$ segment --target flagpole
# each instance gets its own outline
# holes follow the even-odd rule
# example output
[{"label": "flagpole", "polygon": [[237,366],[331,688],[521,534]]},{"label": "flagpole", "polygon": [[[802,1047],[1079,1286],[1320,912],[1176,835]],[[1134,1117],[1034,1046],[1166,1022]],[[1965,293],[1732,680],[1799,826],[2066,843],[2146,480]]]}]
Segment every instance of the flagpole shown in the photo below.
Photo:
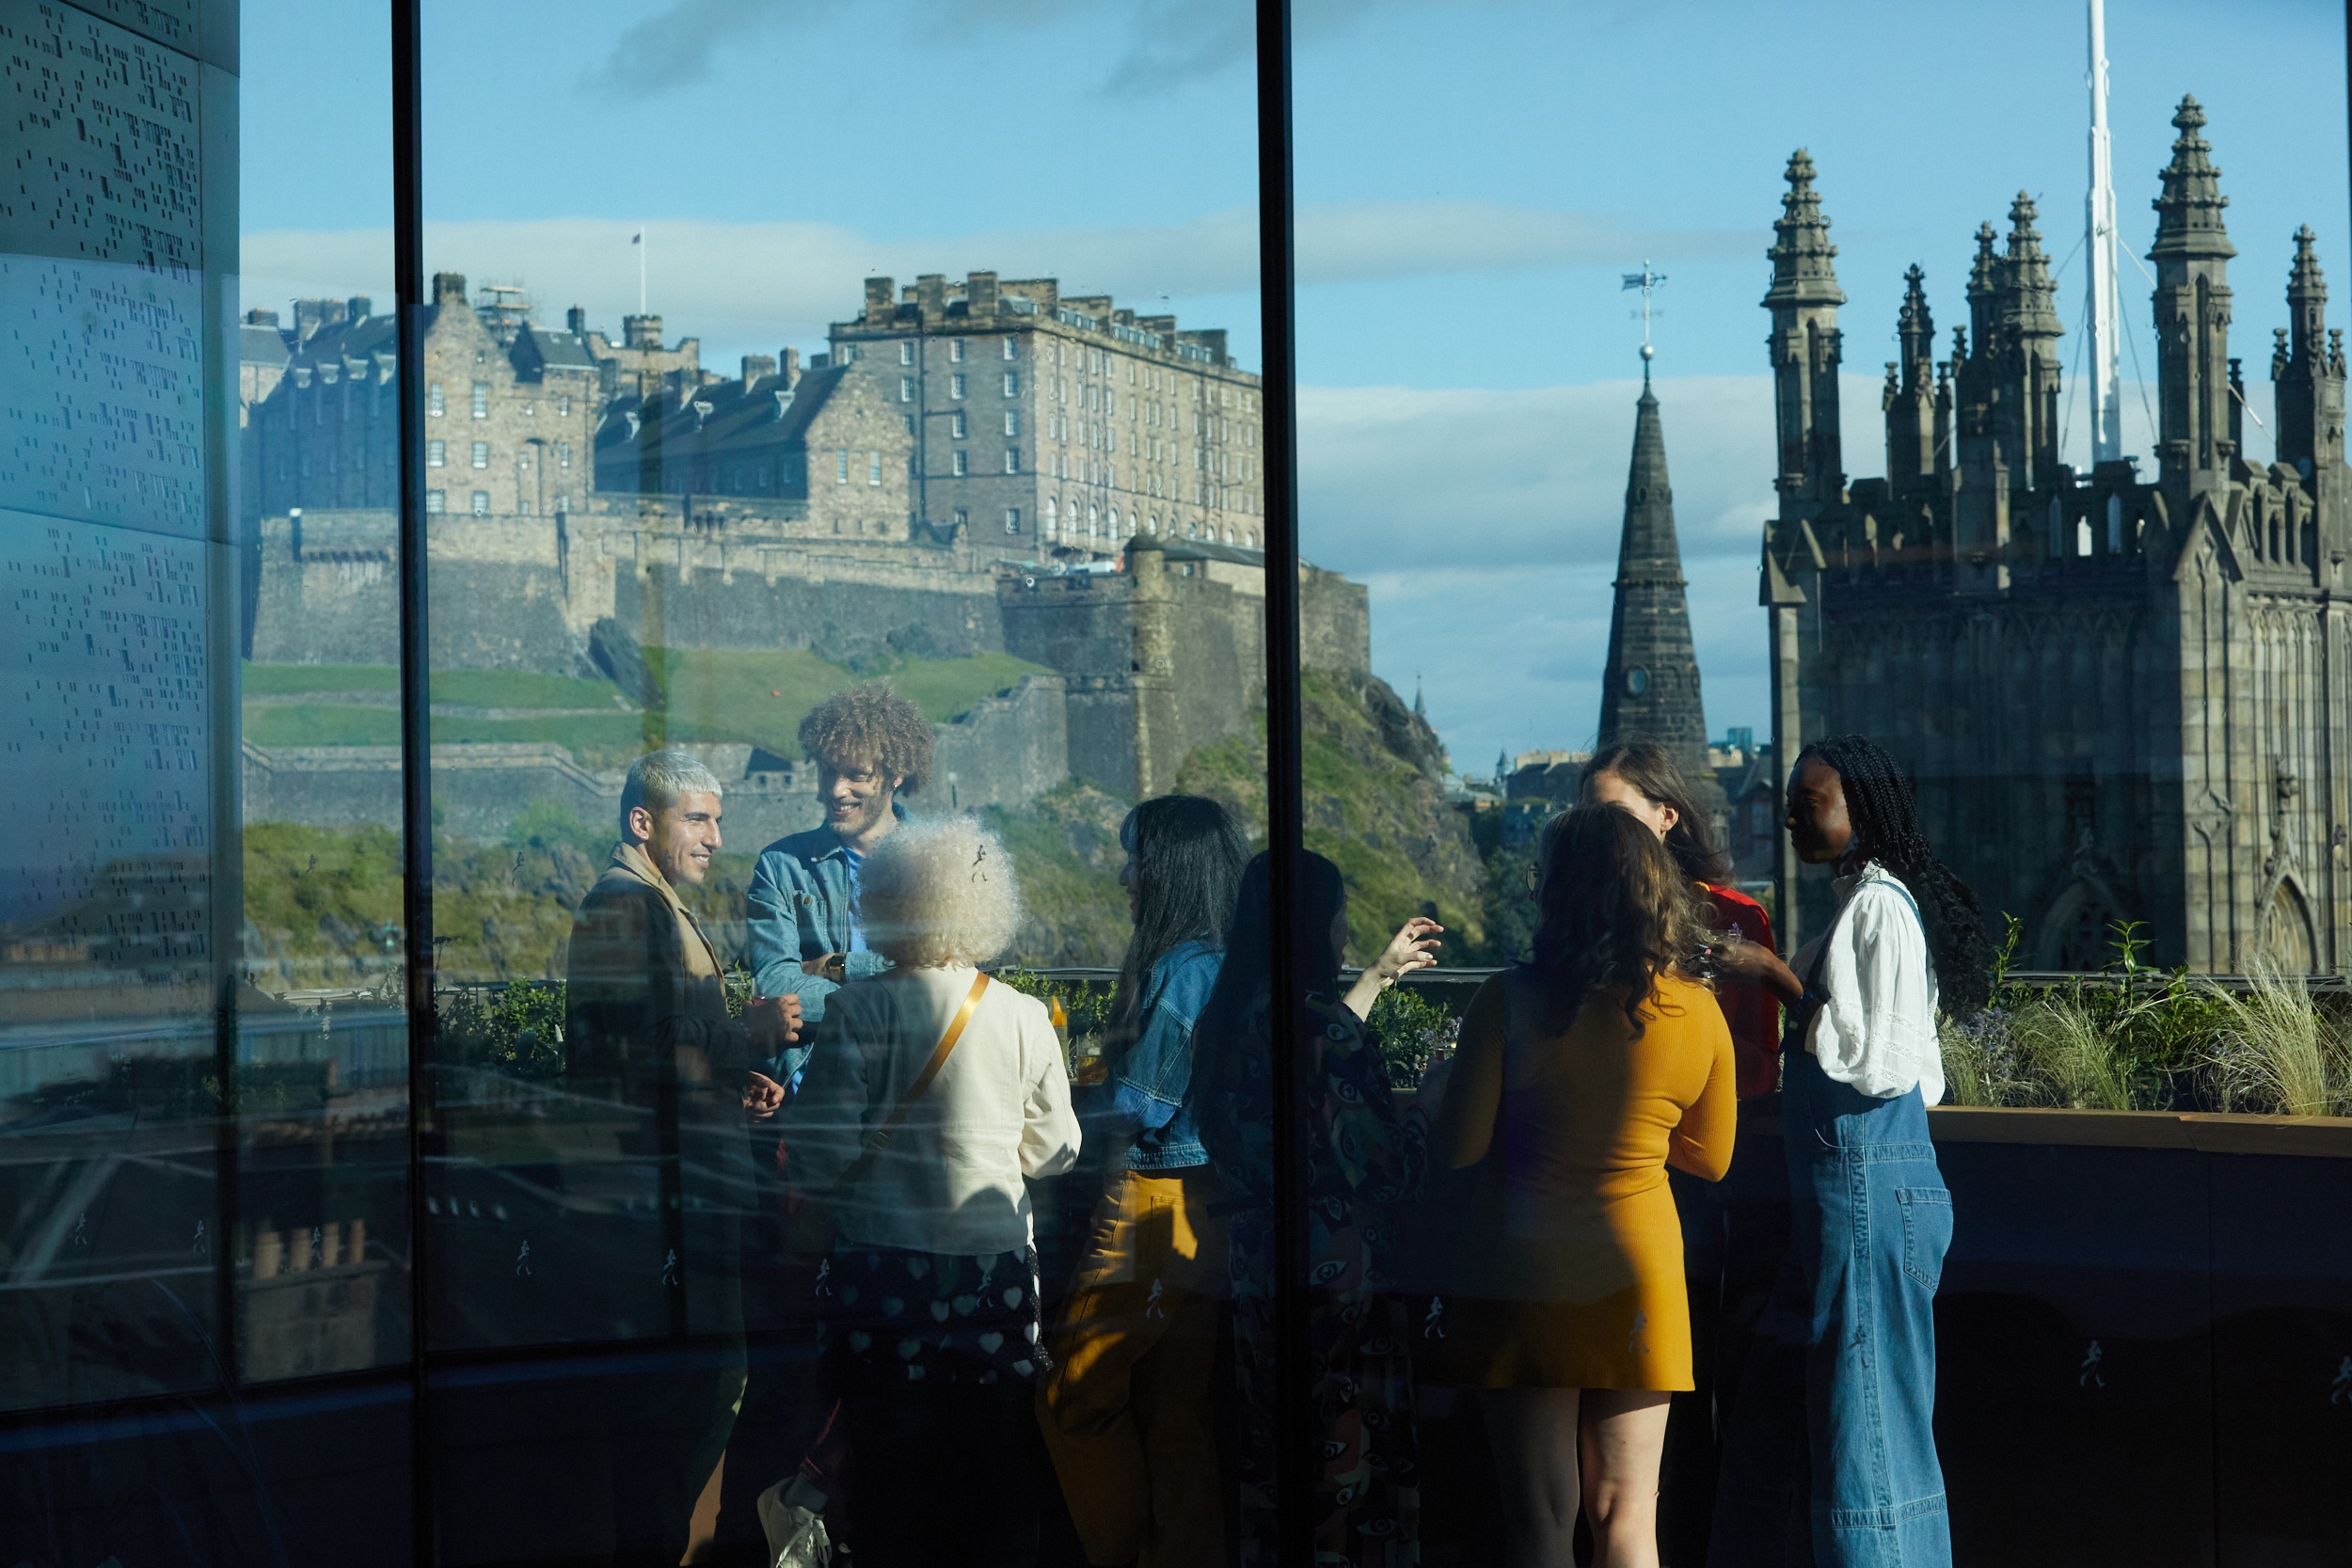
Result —
[{"label": "flagpole", "polygon": [[646,253],[645,231],[642,227],[637,235],[637,247],[640,253],[640,316],[645,315],[647,308],[646,271]]}]

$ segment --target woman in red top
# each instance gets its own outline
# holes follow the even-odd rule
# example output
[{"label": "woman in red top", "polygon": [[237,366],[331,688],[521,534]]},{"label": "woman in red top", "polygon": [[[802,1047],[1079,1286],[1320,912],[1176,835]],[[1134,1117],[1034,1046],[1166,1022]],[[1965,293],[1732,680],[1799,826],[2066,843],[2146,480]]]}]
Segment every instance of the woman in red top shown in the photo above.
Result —
[{"label": "woman in red top", "polygon": [[[1670,752],[1654,741],[1638,740],[1606,747],[1597,752],[1581,772],[1581,794],[1585,802],[1617,804],[1645,822],[1673,853],[1686,877],[1701,886],[1711,904],[1718,928],[1776,952],[1770,917],[1760,904],[1730,886],[1730,867],[1714,843],[1710,824],[1693,802],[1692,791]],[[1774,1091],[1779,1086],[1779,1001],[1761,984],[1726,978],[1718,979],[1715,990],[1732,1036],[1738,1070],[1738,1092],[1742,1098]]]}]

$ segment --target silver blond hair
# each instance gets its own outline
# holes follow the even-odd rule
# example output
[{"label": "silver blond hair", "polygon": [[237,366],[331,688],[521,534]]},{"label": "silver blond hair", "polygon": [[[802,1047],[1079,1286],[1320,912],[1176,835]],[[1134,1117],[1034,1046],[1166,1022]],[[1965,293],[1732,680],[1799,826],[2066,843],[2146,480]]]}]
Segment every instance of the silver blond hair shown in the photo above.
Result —
[{"label": "silver blond hair", "polygon": [[619,823],[626,835],[631,811],[642,805],[656,816],[675,805],[683,795],[694,793],[723,794],[718,776],[702,761],[685,751],[673,749],[652,752],[639,758],[629,770],[620,797]]},{"label": "silver blond hair", "polygon": [[860,874],[859,911],[868,943],[895,963],[908,966],[978,965],[999,957],[1012,944],[1023,920],[1023,903],[1012,863],[1000,839],[973,816],[960,815],[902,821],[868,854]]}]

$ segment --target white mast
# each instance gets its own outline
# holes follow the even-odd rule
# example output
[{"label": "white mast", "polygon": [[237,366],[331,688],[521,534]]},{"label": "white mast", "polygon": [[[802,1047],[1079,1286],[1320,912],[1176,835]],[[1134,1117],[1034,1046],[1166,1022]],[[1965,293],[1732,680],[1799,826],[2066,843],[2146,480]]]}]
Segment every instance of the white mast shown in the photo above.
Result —
[{"label": "white mast", "polygon": [[2094,462],[2122,458],[2120,352],[2121,342],[2116,209],[2111,172],[2111,150],[2107,118],[2107,61],[2105,50],[2104,0],[2089,0],[2089,84],[2090,103],[2090,167],[2086,241],[2090,279],[2089,404]]}]

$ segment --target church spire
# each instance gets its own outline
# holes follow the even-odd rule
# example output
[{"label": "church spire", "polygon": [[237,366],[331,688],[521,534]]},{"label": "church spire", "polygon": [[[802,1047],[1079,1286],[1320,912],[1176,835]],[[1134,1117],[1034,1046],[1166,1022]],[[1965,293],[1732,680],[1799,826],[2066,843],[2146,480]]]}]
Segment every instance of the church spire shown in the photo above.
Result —
[{"label": "church spire", "polygon": [[1828,241],[1829,225],[1814,187],[1816,169],[1806,150],[1799,148],[1788,162],[1782,216],[1774,222],[1775,241],[1767,253],[1772,266],[1772,281],[1762,304],[1772,314],[1771,351],[1775,378],[1781,514],[1785,520],[1812,515],[1842,499],[1844,483],[1837,379],[1843,346],[1836,311],[1846,301],[1834,269],[1836,247]]},{"label": "church spire", "polygon": [[2278,460],[2296,467],[2308,480],[2316,469],[2332,475],[2344,459],[2343,431],[2346,368],[2339,338],[2331,343],[2326,325],[2327,288],[2315,251],[2316,237],[2308,226],[2298,230],[2287,293],[2289,327],[2278,330],[2272,367],[2276,394]]},{"label": "church spire", "polygon": [[2010,483],[2023,488],[2036,489],[2055,482],[2059,456],[2058,424],[2060,359],[2056,341],[2064,330],[2056,307],[2057,289],[2036,224],[2038,210],[2028,192],[2020,191],[2010,212],[2011,226],[2002,267],[2006,274],[2001,327],[2008,362],[2002,366],[2010,450],[2006,454]]},{"label": "church spire", "polygon": [[2159,344],[2159,448],[2164,473],[2188,480],[2192,491],[2223,483],[2234,447],[2228,435],[2232,409],[2228,375],[2228,329],[2232,309],[2226,264],[2235,251],[2227,236],[2221,213],[2226,204],[2202,131],[2207,119],[2192,96],[2185,96],[2171,122],[2179,132],[2154,203],[2159,224],[2150,256],[2156,267],[2153,314]]},{"label": "church spire", "polygon": [[2173,145],[2171,161],[2162,172],[2161,192],[2153,203],[2160,217],[2152,258],[2169,255],[2228,258],[2236,254],[2226,234],[2222,213],[2229,199],[2219,193],[2219,169],[2211,162],[2211,146],[2201,134],[2208,119],[2193,96],[2185,95],[2171,121],[2179,133]]},{"label": "church spire", "polygon": [[1676,529],[1659,401],[1648,380],[1646,360],[1645,385],[1639,400],[1626,499],[1597,744],[1602,746],[1638,738],[1656,739],[1671,751],[1704,804],[1718,802],[1721,795],[1708,765],[1703,705]]},{"label": "church spire", "polygon": [[1887,380],[1883,404],[1886,424],[1887,479],[1899,495],[1925,486],[1937,470],[1936,385],[1934,328],[1921,269],[1915,263],[1905,273],[1905,294],[1899,313],[1898,333],[1900,359],[1887,365]]}]

